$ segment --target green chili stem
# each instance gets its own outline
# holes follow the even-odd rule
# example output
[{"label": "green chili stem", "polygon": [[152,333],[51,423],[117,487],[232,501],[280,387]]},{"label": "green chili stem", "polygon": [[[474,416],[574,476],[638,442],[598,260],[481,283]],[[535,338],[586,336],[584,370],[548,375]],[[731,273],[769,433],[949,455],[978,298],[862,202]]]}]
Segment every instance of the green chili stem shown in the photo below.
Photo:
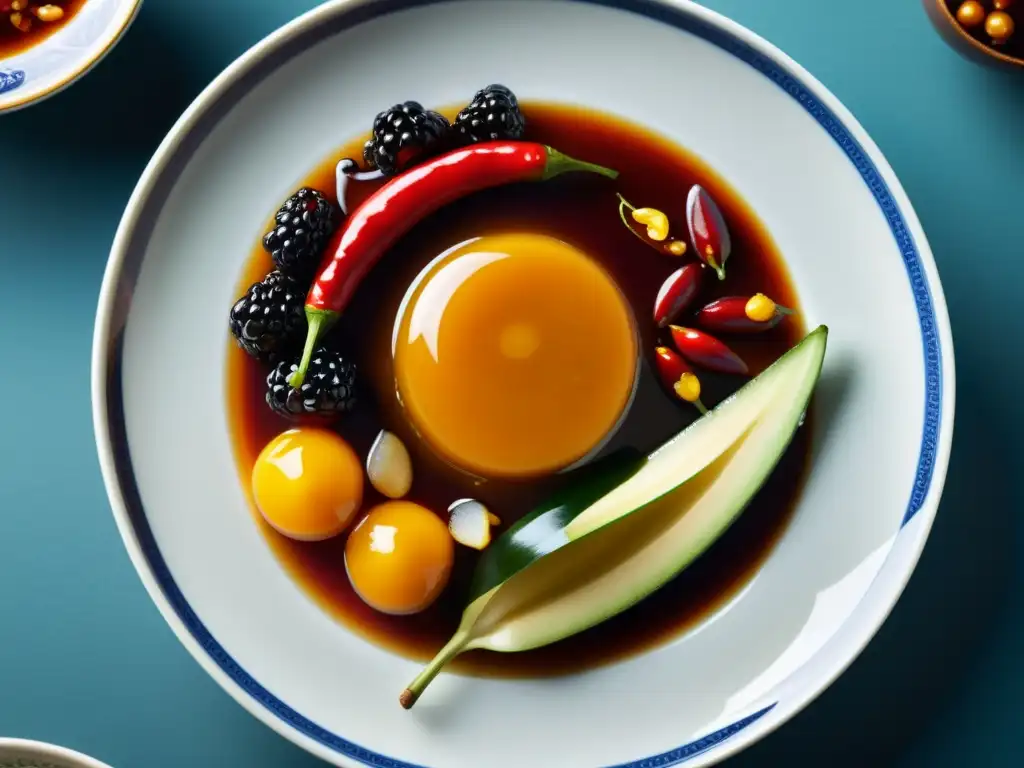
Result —
[{"label": "green chili stem", "polygon": [[563,173],[581,171],[596,173],[615,180],[619,175],[617,171],[609,168],[573,158],[550,147],[546,147],[547,156],[541,180],[547,180]]},{"label": "green chili stem", "polygon": [[289,376],[288,382],[293,388],[297,389],[301,387],[313,355],[322,336],[337,321],[339,314],[329,310],[315,309],[307,306],[305,312],[307,320],[308,330],[302,357],[296,371]]}]

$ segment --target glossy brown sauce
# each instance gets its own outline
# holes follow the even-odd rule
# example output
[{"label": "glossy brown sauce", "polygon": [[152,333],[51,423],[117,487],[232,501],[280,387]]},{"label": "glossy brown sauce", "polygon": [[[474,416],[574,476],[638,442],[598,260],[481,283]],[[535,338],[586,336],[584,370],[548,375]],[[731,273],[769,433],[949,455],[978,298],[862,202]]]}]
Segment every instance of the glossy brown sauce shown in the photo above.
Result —
[{"label": "glossy brown sauce", "polygon": [[[25,9],[20,11],[24,20],[28,20],[31,26],[27,32],[21,31],[12,24],[10,15],[19,11],[3,10],[12,5],[10,0],[0,0],[0,60],[22,52],[40,43],[62,27],[71,20],[87,0],[27,0]],[[63,7],[64,15],[59,21],[43,22],[33,14],[32,9],[47,5],[47,3]]]},{"label": "glossy brown sauce", "polygon": [[[516,483],[489,481],[479,484],[440,463],[409,429],[395,397],[390,352],[391,334],[398,304],[411,280],[438,253],[473,236],[512,231],[544,232],[564,240],[597,258],[617,280],[639,320],[645,357],[638,394],[624,424],[606,450],[629,444],[649,453],[697,417],[694,409],[666,396],[652,373],[651,356],[660,339],[650,319],[654,297],[662,281],[685,261],[649,249],[625,229],[617,214],[617,190],[635,205],[665,210],[678,237],[685,235],[684,203],[690,185],[700,182],[717,201],[730,228],[733,245],[726,282],[707,289],[703,299],[762,291],[784,305],[798,310],[798,302],[780,254],[762,223],[729,185],[696,157],[631,123],[582,109],[530,103],[523,106],[528,122],[527,139],[544,142],[568,154],[617,169],[622,174],[614,184],[581,173],[542,183],[517,184],[480,193],[447,207],[417,225],[374,267],[345,313],[331,342],[355,357],[363,386],[362,404],[336,428],[364,458],[379,429],[387,428],[404,439],[413,457],[416,478],[409,497],[444,515],[449,503],[464,496],[480,499],[501,517],[505,529],[554,488],[561,478]],[[630,610],[590,630],[545,648],[514,655],[472,651],[456,661],[452,668],[474,674],[521,676],[571,673],[620,659],[670,640],[717,609],[751,579],[785,529],[803,481],[811,430],[806,424],[766,485],[734,526],[707,553],[672,582]],[[315,544],[290,541],[270,529],[253,506],[253,516],[283,567],[316,603],[351,630],[398,654],[424,661],[433,656],[456,628],[477,553],[460,545],[450,585],[436,604],[419,615],[398,617],[379,614],[362,603],[349,585],[343,562],[345,536]],[[231,343],[228,354],[228,413],[241,483],[248,493],[252,463],[266,442],[291,425],[272,414],[263,401],[266,371]],[[731,336],[727,340],[756,374],[805,335],[800,312],[769,332],[745,337]],[[309,185],[334,198],[334,166],[342,157],[360,157],[362,139],[349,143],[294,185]],[[704,402],[711,408],[745,380],[702,373]],[[273,265],[257,241],[244,268],[237,294],[265,275]],[[353,203],[377,187],[365,182],[353,190]],[[383,500],[367,485],[364,510]]]}]

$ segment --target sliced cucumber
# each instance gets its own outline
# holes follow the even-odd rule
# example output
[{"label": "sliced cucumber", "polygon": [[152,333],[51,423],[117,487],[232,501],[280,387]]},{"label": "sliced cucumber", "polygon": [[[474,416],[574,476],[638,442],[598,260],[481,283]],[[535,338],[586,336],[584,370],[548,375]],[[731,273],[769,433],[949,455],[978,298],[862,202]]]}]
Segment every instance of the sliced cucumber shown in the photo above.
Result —
[{"label": "sliced cucumber", "polygon": [[[818,379],[826,347],[827,329],[821,325],[758,377],[649,456],[643,466],[627,473],[624,479],[583,508],[566,515],[564,507],[554,505],[561,513],[539,547],[525,548],[514,536],[548,517],[540,514],[494,541],[482,566],[487,576],[475,582],[487,591],[475,590],[456,634],[400,697],[403,706],[410,707],[445,664],[464,650],[482,648],[503,652],[524,651],[555,642],[604,621],[646,597],[687,567],[729,528],[770,475],[796,432]],[[494,566],[504,561],[508,569]]]}]

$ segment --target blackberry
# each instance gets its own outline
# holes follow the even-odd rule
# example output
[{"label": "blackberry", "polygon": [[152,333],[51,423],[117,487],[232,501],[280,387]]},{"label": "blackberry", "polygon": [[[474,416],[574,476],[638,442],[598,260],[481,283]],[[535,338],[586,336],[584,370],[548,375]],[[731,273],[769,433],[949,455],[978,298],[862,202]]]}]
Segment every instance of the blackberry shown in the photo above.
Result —
[{"label": "blackberry", "polygon": [[251,356],[264,362],[275,363],[280,356],[289,354],[296,349],[300,349],[306,332],[306,321],[304,310],[306,291],[300,282],[275,270],[260,282],[252,284],[246,294],[236,301],[229,313],[229,329],[241,348]]},{"label": "blackberry", "polygon": [[525,118],[520,110],[517,98],[511,90],[501,84],[493,84],[478,91],[468,105],[458,113],[453,126],[456,133],[466,143],[474,143],[502,139],[521,139],[525,130]]},{"label": "blackberry", "polygon": [[304,186],[285,201],[276,214],[274,227],[264,235],[262,242],[264,249],[270,254],[279,271],[298,277],[311,277],[319,263],[321,254],[337,223],[338,217],[336,207],[318,191]]},{"label": "blackberry", "polygon": [[298,367],[297,362],[282,361],[268,374],[266,400],[268,405],[277,414],[292,420],[307,416],[331,418],[351,411],[355,404],[356,365],[335,352],[321,346],[314,354],[302,385],[297,389],[292,388],[287,379]]},{"label": "blackberry", "polygon": [[419,102],[407,101],[377,114],[373,124],[372,136],[364,145],[363,155],[366,162],[380,171],[386,176],[392,176],[443,147],[450,128],[447,118],[437,112],[425,110]]}]

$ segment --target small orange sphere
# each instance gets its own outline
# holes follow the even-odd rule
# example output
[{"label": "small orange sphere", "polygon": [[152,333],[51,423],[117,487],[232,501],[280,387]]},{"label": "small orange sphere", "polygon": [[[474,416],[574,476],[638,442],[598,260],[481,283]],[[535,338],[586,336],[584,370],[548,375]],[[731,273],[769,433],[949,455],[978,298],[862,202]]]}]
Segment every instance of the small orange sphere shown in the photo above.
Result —
[{"label": "small orange sphere", "polygon": [[994,43],[1004,43],[1013,35],[1015,26],[1013,19],[1009,14],[1003,11],[995,11],[988,16],[985,22],[985,28],[986,32],[992,39]]},{"label": "small orange sphere", "polygon": [[1013,0],[994,0],[993,3],[995,9],[1001,11],[1006,10],[1013,5]]},{"label": "small orange sphere", "polygon": [[333,537],[347,528],[361,504],[363,492],[363,469],[359,458],[346,441],[332,431],[316,428],[300,428],[286,431],[270,441],[257,458],[252,471],[252,490],[256,504],[267,523],[283,535],[300,541],[317,541]]},{"label": "small orange sphere", "polygon": [[956,16],[959,23],[966,28],[973,28],[978,26],[984,22],[986,15],[985,7],[977,0],[968,0],[961,4],[957,11]]},{"label": "small orange sphere", "polygon": [[369,606],[383,613],[400,615],[416,613],[425,609],[435,601],[447,584],[454,559],[454,544],[446,524],[435,514],[421,505],[406,501],[390,501],[376,506],[351,532],[346,543],[345,562],[346,572],[355,591]]}]

